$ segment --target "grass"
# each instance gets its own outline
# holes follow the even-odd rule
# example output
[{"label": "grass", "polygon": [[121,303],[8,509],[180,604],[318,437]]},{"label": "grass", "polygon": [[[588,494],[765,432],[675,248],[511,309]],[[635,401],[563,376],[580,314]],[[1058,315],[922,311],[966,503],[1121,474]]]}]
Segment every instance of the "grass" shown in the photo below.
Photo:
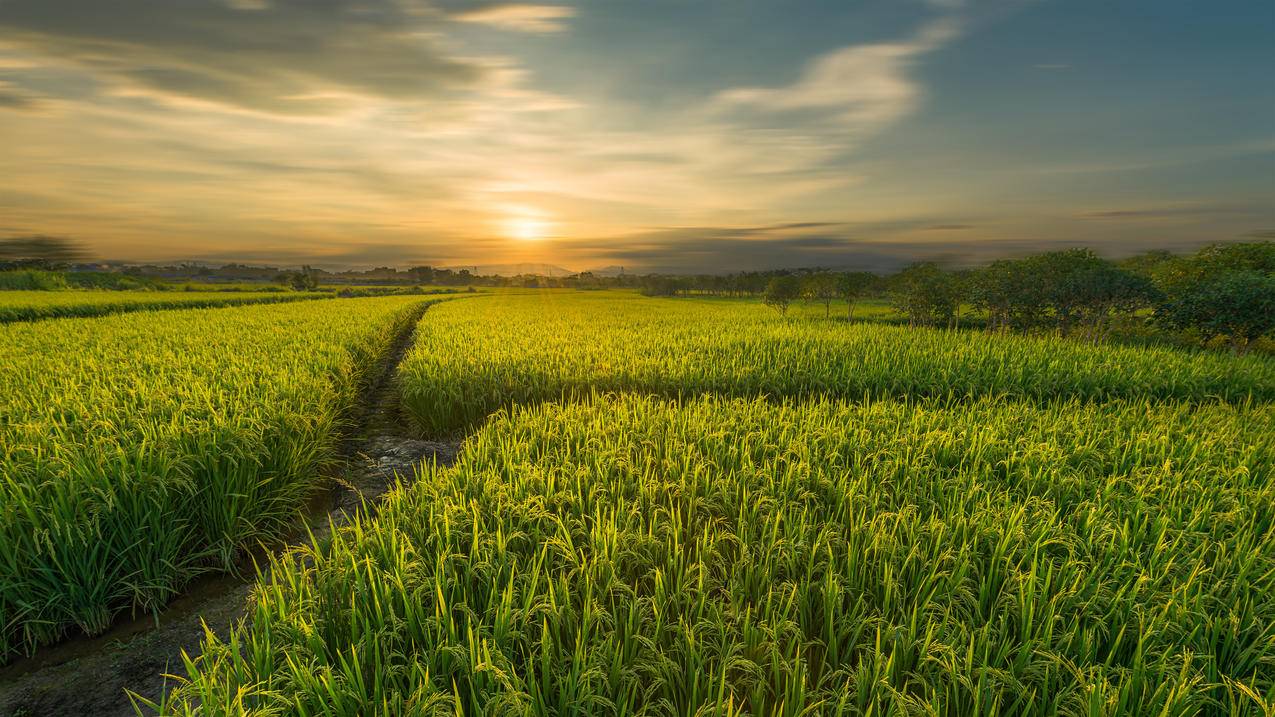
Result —
[{"label": "grass", "polygon": [[667,715],[941,714],[946,715],[1268,714],[1275,699],[1275,544],[1270,405],[1170,404],[1141,398],[1115,401],[966,399],[772,402],[706,397],[680,402],[626,394],[502,411],[468,440],[454,468],[424,468],[417,482],[392,494],[376,516],[340,530],[330,543],[277,558],[253,595],[249,623],[223,641],[210,637],[203,657],[188,664],[192,681],[161,707],[165,714],[398,715],[402,714]]},{"label": "grass", "polygon": [[320,298],[329,298],[331,294],[292,292],[169,292],[94,290],[72,291],[0,291],[0,323],[6,323],[53,318],[101,316],[136,311],[217,307],[267,303],[277,303]]},{"label": "grass", "polygon": [[282,533],[317,484],[321,468],[332,458],[343,417],[396,336],[416,316],[421,298],[394,297],[140,314],[0,326],[0,484],[0,661],[64,636],[73,627],[91,635],[103,631],[120,610],[157,610],[198,572],[230,566],[238,550]]},{"label": "grass", "polygon": [[1140,399],[1240,402],[1275,398],[1275,363],[1266,357],[1183,351],[1168,348],[1091,345],[1063,338],[1003,336],[809,318],[785,319],[757,304],[719,300],[655,299],[610,292],[541,292],[528,295],[486,296],[440,306],[401,369],[405,408],[425,434],[445,433],[476,425],[495,410],[514,405],[586,396],[593,390],[684,396],[704,394],[785,397],[832,396],[852,399],[921,396],[971,398],[990,395],[1041,400],[1072,396],[1089,400]]}]

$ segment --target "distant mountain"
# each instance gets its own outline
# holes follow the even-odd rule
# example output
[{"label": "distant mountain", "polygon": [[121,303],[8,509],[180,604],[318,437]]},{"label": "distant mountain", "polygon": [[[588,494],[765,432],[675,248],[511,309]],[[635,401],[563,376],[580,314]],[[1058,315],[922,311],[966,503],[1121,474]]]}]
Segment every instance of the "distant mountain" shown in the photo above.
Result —
[{"label": "distant mountain", "polygon": [[497,275],[502,276],[533,275],[548,277],[564,277],[573,275],[577,273],[559,266],[540,263],[513,263],[509,264],[473,265],[463,265],[446,267],[454,271],[467,270],[472,274],[483,276]]},{"label": "distant mountain", "polygon": [[631,274],[631,271],[626,271],[625,267],[617,265],[611,265],[602,268],[589,270],[589,273],[599,277],[614,277],[626,274]]}]

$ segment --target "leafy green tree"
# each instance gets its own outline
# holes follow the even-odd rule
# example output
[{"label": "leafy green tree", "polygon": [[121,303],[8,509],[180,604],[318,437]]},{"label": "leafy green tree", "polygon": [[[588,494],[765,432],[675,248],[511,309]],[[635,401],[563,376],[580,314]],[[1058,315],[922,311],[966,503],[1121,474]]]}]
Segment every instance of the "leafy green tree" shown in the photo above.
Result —
[{"label": "leafy green tree", "polygon": [[1220,336],[1226,337],[1237,353],[1245,352],[1252,341],[1275,332],[1275,276],[1265,275],[1255,271],[1239,271],[1225,274],[1199,282],[1181,291],[1157,307],[1156,320],[1169,328],[1181,330],[1196,330],[1205,341]]},{"label": "leafy green tree", "polygon": [[802,297],[809,301],[821,303],[825,306],[825,317],[830,316],[830,307],[832,302],[839,297],[838,276],[834,273],[820,272],[807,275],[801,280],[801,291]]},{"label": "leafy green tree", "polygon": [[1138,310],[1152,306],[1159,295],[1149,279],[1122,269],[1107,261],[1074,278],[1078,281],[1078,313],[1080,324],[1092,340],[1096,339],[1108,330],[1111,320],[1117,316],[1133,316]]},{"label": "leafy green tree", "polygon": [[642,293],[647,296],[676,296],[682,289],[681,283],[677,277],[650,275],[643,280]]},{"label": "leafy green tree", "polygon": [[318,282],[317,277],[313,271],[309,266],[305,266],[299,271],[294,271],[280,272],[275,278],[276,282],[297,291],[312,291],[318,288]]},{"label": "leafy green tree", "polygon": [[1044,310],[1039,279],[1033,275],[1027,262],[1010,260],[1000,260],[974,272],[969,281],[969,295],[971,303],[977,308],[986,311],[988,318],[987,326],[991,330],[1009,330],[1026,331],[1042,322]]},{"label": "leafy green tree", "polygon": [[1068,334],[1079,320],[1083,304],[1086,300],[1087,288],[1091,283],[1089,275],[1098,270],[1105,261],[1090,249],[1073,249],[1037,255],[1026,260],[1025,268],[1040,283],[1041,295],[1041,308],[1049,310],[1059,331],[1064,335]]},{"label": "leafy green tree", "polygon": [[1203,247],[1192,260],[1210,273],[1227,273],[1250,272],[1268,276],[1275,275],[1275,242],[1267,240],[1255,242],[1216,243]]},{"label": "leafy green tree", "polygon": [[1216,243],[1203,247],[1192,256],[1174,257],[1158,264],[1151,271],[1151,277],[1160,289],[1169,294],[1178,293],[1203,282],[1208,282],[1229,274],[1240,272],[1251,272],[1266,276],[1275,275],[1275,242],[1269,241],[1253,242]]},{"label": "leafy green tree", "polygon": [[771,278],[766,287],[763,297],[764,304],[778,311],[781,315],[785,315],[791,303],[800,297],[801,291],[801,282],[797,277],[789,275],[782,275]]},{"label": "leafy green tree", "polygon": [[426,285],[433,283],[435,275],[435,269],[431,266],[426,265],[409,268],[407,273],[410,275],[412,280],[418,283]]},{"label": "leafy green tree", "polygon": [[924,262],[911,265],[891,278],[891,301],[895,308],[908,317],[910,325],[926,324],[935,325],[949,324],[953,321],[960,297],[958,284],[954,277],[932,262]]},{"label": "leafy green tree", "polygon": [[876,289],[880,283],[880,277],[870,272],[846,272],[838,275],[837,287],[839,294],[847,303],[847,320],[853,320],[855,302]]},{"label": "leafy green tree", "polygon": [[1170,265],[1182,259],[1168,250],[1159,249],[1147,251],[1121,260],[1116,264],[1121,268],[1136,274],[1144,276],[1154,281],[1163,273],[1169,270]]},{"label": "leafy green tree", "polygon": [[1039,308],[1049,312],[1061,334],[1067,335],[1081,326],[1093,338],[1105,330],[1113,313],[1130,314],[1153,303],[1157,294],[1150,280],[1119,267],[1088,249],[1072,249],[1038,255],[1023,262],[1028,281],[1039,285]]}]

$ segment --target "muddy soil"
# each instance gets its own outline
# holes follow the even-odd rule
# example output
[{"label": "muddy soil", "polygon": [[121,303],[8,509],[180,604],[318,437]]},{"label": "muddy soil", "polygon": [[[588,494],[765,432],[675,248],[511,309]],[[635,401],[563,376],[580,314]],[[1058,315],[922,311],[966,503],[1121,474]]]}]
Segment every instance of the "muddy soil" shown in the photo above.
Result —
[{"label": "muddy soil", "polygon": [[[260,555],[246,556],[239,575],[209,575],[195,581],[155,619],[149,615],[131,619],[126,615],[103,636],[73,638],[40,650],[35,656],[0,668],[0,717],[45,717],[137,714],[128,695],[129,690],[154,701],[173,687],[174,679],[165,675],[184,675],[182,654],[199,655],[206,628],[224,638],[245,615],[254,579],[253,559],[261,561]],[[303,527],[277,550],[304,542],[307,530],[322,540],[332,525],[344,524],[362,504],[374,510],[375,502],[397,482],[412,480],[415,466],[424,460],[450,465],[459,447],[458,440],[430,441],[415,439],[399,409],[395,372],[416,335],[411,328],[399,338],[351,419],[352,428],[343,440],[341,464],[332,472],[331,488],[318,498]]]}]

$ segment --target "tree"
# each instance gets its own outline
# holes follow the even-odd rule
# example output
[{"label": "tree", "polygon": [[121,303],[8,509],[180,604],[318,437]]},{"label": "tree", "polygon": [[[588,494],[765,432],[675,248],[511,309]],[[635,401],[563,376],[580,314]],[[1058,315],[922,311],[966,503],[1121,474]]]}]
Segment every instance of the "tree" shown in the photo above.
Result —
[{"label": "tree", "polygon": [[959,299],[959,288],[954,278],[931,261],[911,265],[891,278],[891,301],[897,310],[906,315],[912,325],[926,324],[939,325],[952,322]]},{"label": "tree", "polygon": [[1106,332],[1114,315],[1132,316],[1139,310],[1154,305],[1160,294],[1148,278],[1120,268],[1108,262],[1083,275],[1086,282],[1081,298],[1080,310],[1081,322],[1087,329],[1090,338],[1094,340]]},{"label": "tree", "polygon": [[789,275],[775,276],[768,282],[763,298],[764,304],[778,311],[781,315],[785,316],[791,302],[799,298],[801,291],[801,284],[797,277]]},{"label": "tree", "polygon": [[1253,242],[1217,243],[1206,246],[1199,250],[1190,261],[1204,272],[1213,275],[1224,273],[1251,272],[1267,276],[1275,275],[1275,242],[1269,241]]},{"label": "tree", "polygon": [[801,283],[801,295],[807,300],[822,303],[825,307],[825,317],[830,317],[830,303],[839,296],[838,275],[826,272],[820,272],[806,275]]},{"label": "tree", "polygon": [[1027,270],[1039,284],[1041,307],[1050,311],[1059,330],[1064,335],[1068,334],[1078,319],[1083,298],[1086,273],[1093,270],[1104,261],[1089,249],[1075,249],[1047,253],[1031,257],[1024,262]]},{"label": "tree", "polygon": [[1175,294],[1201,283],[1217,279],[1225,275],[1240,272],[1252,272],[1266,276],[1275,275],[1275,242],[1269,241],[1254,242],[1218,243],[1203,247],[1193,255],[1184,257],[1173,257],[1157,264],[1150,273],[1158,288],[1170,294]]},{"label": "tree", "polygon": [[408,273],[412,280],[418,283],[427,285],[433,283],[435,276],[435,269],[431,266],[426,265],[409,268]]},{"label": "tree", "polygon": [[1105,332],[1114,316],[1134,314],[1137,310],[1154,305],[1160,296],[1149,275],[1152,267],[1162,266],[1166,261],[1162,255],[1150,254],[1129,261],[1128,267],[1114,265],[1086,248],[1041,254],[1021,260],[1000,260],[972,273],[969,280],[969,297],[972,305],[987,312],[989,329],[1026,331],[1052,321],[1061,333],[1066,334],[1081,326],[1092,339]]},{"label": "tree", "polygon": [[1181,261],[1180,257],[1167,250],[1161,249],[1150,250],[1121,260],[1116,264],[1126,270],[1146,277],[1155,281],[1159,275],[1166,271],[1174,262]]},{"label": "tree", "polygon": [[296,291],[312,291],[318,288],[318,283],[317,278],[310,266],[305,266],[299,271],[281,272],[275,276],[275,281]]},{"label": "tree", "polygon": [[1156,310],[1156,321],[1167,327],[1180,330],[1195,329],[1206,342],[1216,336],[1226,336],[1237,353],[1243,353],[1253,340],[1275,332],[1275,277],[1252,271],[1242,271],[1226,274],[1199,282],[1162,303]]},{"label": "tree", "polygon": [[840,295],[847,303],[847,320],[853,320],[854,308],[856,301],[876,289],[880,281],[879,277],[870,272],[848,272],[838,275],[837,287]]},{"label": "tree", "polygon": [[1043,311],[1039,279],[1031,274],[1027,262],[1008,260],[999,260],[973,273],[969,282],[969,295],[971,303],[977,308],[984,310],[988,316],[987,325],[990,330],[1013,330],[1025,331],[1041,322]]},{"label": "tree", "polygon": [[1151,304],[1157,293],[1149,279],[1125,270],[1102,258],[1089,249],[1073,249],[1038,255],[1023,261],[1023,265],[1029,281],[1038,286],[1040,308],[1050,312],[1061,334],[1066,335],[1078,326],[1085,326],[1094,337],[1103,330],[1113,312],[1131,313],[1137,309]]},{"label": "tree", "polygon": [[643,281],[643,286],[641,292],[647,296],[676,296],[681,289],[681,283],[678,278],[669,276],[649,275]]}]

